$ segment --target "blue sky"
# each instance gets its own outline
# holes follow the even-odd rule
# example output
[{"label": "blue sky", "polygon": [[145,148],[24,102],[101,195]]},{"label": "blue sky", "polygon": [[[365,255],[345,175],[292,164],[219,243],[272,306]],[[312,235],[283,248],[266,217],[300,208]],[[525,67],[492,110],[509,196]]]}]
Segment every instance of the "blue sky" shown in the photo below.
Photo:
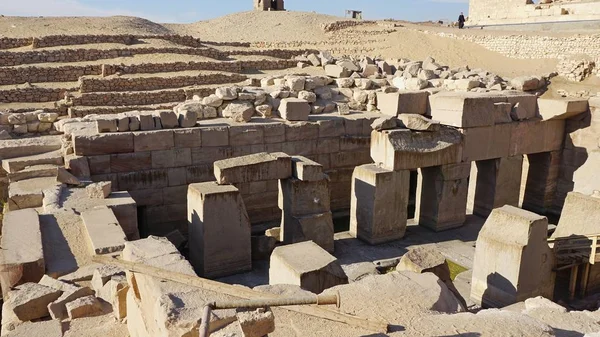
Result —
[{"label": "blue sky", "polygon": [[[7,15],[32,16],[93,16],[126,15],[142,16],[151,20],[161,22],[178,22],[185,23],[208,19],[236,12],[251,10],[253,0],[94,0],[0,0],[0,14]],[[461,11],[468,13],[468,0],[313,0],[286,0],[286,6],[288,10],[301,11],[314,11],[320,13],[342,16],[345,9],[363,10],[364,19],[381,19],[390,18],[417,21],[447,19],[455,20]]]}]

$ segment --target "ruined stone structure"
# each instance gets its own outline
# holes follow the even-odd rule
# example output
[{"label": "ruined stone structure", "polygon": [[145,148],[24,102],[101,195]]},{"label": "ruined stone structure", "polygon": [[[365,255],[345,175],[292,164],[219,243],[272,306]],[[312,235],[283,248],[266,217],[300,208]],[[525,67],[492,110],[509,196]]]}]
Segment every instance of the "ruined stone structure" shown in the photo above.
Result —
[{"label": "ruined stone structure", "polygon": [[281,11],[285,10],[284,0],[254,0],[254,8],[255,10],[266,11]]},{"label": "ruined stone structure", "polygon": [[487,25],[536,23],[549,22],[572,21],[596,20],[600,19],[600,1],[580,1],[548,0],[535,1],[529,0],[506,0],[502,1],[484,0],[470,0],[469,5],[469,17],[466,25]]}]

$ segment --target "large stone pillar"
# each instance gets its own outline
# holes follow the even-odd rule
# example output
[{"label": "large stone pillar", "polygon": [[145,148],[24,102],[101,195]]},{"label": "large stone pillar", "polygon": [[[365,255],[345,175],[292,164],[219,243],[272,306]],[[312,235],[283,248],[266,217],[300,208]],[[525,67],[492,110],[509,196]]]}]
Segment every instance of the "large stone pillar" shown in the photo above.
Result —
[{"label": "large stone pillar", "polygon": [[520,193],[521,182],[523,163],[523,157],[519,155],[511,157],[479,161],[477,163],[477,176],[474,206],[473,212],[477,215],[484,217],[488,216],[494,208],[501,207],[505,205],[518,206]]},{"label": "large stone pillar", "polygon": [[406,232],[407,218],[407,210],[409,198],[410,178],[410,171],[392,171],[381,168],[373,164],[367,164],[355,168],[352,179],[350,231],[351,235],[373,245],[401,239]]},{"label": "large stone pillar", "polygon": [[553,299],[555,275],[552,270],[554,266],[554,255],[547,242],[547,218],[512,206],[504,206],[493,210],[480,232],[477,240],[473,266],[473,272],[471,292],[471,299],[484,307],[502,307],[522,301],[532,297],[541,296]]},{"label": "large stone pillar", "polygon": [[548,152],[527,155],[529,164],[523,200],[522,208],[540,214],[547,214],[550,208],[553,206],[556,195],[557,185],[559,177],[561,160],[561,151]]},{"label": "large stone pillar", "polygon": [[467,201],[471,163],[452,164],[419,169],[419,178],[417,190],[417,210],[414,218],[419,220],[419,225],[429,228],[435,231],[442,231],[462,226],[466,219]]},{"label": "large stone pillar", "polygon": [[251,257],[251,225],[239,190],[231,185],[217,185],[214,181],[205,183],[191,184],[188,188],[188,210],[190,262],[200,276],[212,278],[226,276],[251,270],[252,266]]}]

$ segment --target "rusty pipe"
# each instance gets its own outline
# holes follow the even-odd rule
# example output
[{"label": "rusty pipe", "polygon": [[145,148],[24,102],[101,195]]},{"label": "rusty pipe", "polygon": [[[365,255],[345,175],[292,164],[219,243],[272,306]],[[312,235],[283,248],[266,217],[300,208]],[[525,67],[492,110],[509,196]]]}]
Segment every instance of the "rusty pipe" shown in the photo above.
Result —
[{"label": "rusty pipe", "polygon": [[341,303],[340,300],[339,291],[334,294],[280,298],[259,299],[249,300],[236,300],[213,302],[208,303],[204,308],[202,320],[199,333],[199,337],[210,337],[209,324],[212,310],[223,309],[243,308],[250,309],[274,306],[313,305],[335,305],[338,309]]}]

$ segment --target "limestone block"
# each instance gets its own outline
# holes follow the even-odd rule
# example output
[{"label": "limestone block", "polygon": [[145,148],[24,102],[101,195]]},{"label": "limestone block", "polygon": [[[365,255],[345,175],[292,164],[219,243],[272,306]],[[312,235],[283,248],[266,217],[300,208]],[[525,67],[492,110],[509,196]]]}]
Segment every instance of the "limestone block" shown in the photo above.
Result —
[{"label": "limestone block", "polygon": [[512,86],[517,90],[522,91],[533,91],[539,88],[544,83],[540,83],[540,79],[536,77],[530,76],[520,76],[522,77],[518,77],[511,79],[510,84]]},{"label": "limestone block", "polygon": [[[118,118],[117,123],[118,132],[123,132],[130,131],[130,120],[128,116],[125,116]],[[136,131],[134,130],[133,130],[131,131]]]},{"label": "limestone block", "polygon": [[352,73],[352,72],[342,66],[338,65],[331,64],[327,64],[324,66],[325,74],[328,76],[334,78],[345,78],[349,77]]},{"label": "limestone block", "polygon": [[113,211],[122,228],[129,240],[135,240],[139,239],[137,205],[135,201],[128,192],[112,192],[104,201],[109,208]]},{"label": "limestone block", "polygon": [[[161,130],[159,131],[136,132],[134,135],[134,148],[135,152],[151,151],[166,150],[170,149],[174,147],[174,132],[171,130]],[[127,152],[134,152],[133,150]]]},{"label": "limestone block", "polygon": [[292,168],[292,176],[300,180],[307,181],[318,181],[324,179],[323,170],[323,166],[320,164],[305,157],[301,156],[292,156],[291,160]]},{"label": "limestone block", "polygon": [[405,235],[407,220],[407,211],[409,195],[410,171],[390,171],[371,164],[367,165],[357,166],[354,170],[352,177],[351,207],[350,216],[350,231],[351,235],[371,244],[379,244],[400,239]]},{"label": "limestone block", "polygon": [[471,167],[471,162],[466,163],[450,164],[441,166],[422,168],[419,172],[419,181],[417,189],[417,213],[414,217],[418,219],[420,225],[436,231],[441,231],[459,227],[463,225],[466,219],[467,200],[469,185],[469,178]]},{"label": "limestone block", "polygon": [[279,180],[279,190],[278,207],[291,216],[299,216],[311,214],[325,213],[330,211],[330,200],[329,183],[328,179],[323,179],[319,181],[304,181],[294,178],[285,179]]},{"label": "limestone block", "polygon": [[431,118],[438,121],[442,124],[464,128],[487,126],[494,125],[495,116],[494,115],[494,103],[507,102],[506,96],[502,95],[486,93],[460,92],[444,92],[430,96],[429,101],[431,108]]},{"label": "limestone block", "polygon": [[51,277],[45,275],[38,284],[62,291],[61,296],[55,301],[47,305],[48,310],[52,319],[64,319],[68,317],[66,309],[66,304],[82,297],[92,295],[95,293],[88,287],[82,287],[69,283],[51,278]]},{"label": "limestone block", "polygon": [[98,268],[94,270],[92,277],[91,282],[93,289],[97,292],[104,287],[107,282],[111,280],[113,276],[124,276],[125,274],[124,270],[116,266],[108,265],[103,265]]},{"label": "limestone block", "polygon": [[162,128],[166,129],[170,129],[175,128],[179,126],[178,117],[172,110],[159,110],[157,114],[161,121],[162,127]]},{"label": "limestone block", "polygon": [[180,127],[185,128],[189,127],[193,127],[197,124],[198,115],[195,111],[187,110],[180,110],[177,115],[179,128]]},{"label": "limestone block", "polygon": [[111,132],[118,132],[117,119],[99,119],[97,120],[96,121],[96,128],[98,133]]},{"label": "limestone block", "polygon": [[89,198],[94,199],[103,199],[107,198],[110,194],[112,189],[112,184],[109,180],[104,182],[100,182],[91,184],[87,186],[86,187],[86,192]]},{"label": "limestone block", "polygon": [[139,115],[140,125],[140,130],[145,131],[157,130],[156,129],[156,125],[154,120],[154,116],[150,114],[141,114]]},{"label": "limestone block", "polygon": [[80,298],[66,304],[68,315],[71,320],[78,318],[85,317],[91,317],[96,316],[102,314],[102,305],[98,299],[94,295],[84,297]]},{"label": "limestone block", "polygon": [[399,91],[401,92],[389,93],[377,92],[377,108],[382,114],[394,116],[406,113],[423,115],[427,114],[429,92],[425,91]]},{"label": "limestone block", "polygon": [[106,134],[100,134],[88,135],[90,134],[73,135],[73,141],[75,154],[79,156],[84,156],[99,155],[121,153],[133,152],[134,146],[134,138],[132,133],[108,133]]},{"label": "limestone block", "polygon": [[58,119],[59,115],[58,113],[41,113],[37,115],[38,120],[41,122],[49,123],[53,123]]},{"label": "limestone block", "polygon": [[279,111],[282,118],[291,121],[307,121],[309,115],[311,111],[311,108],[308,101],[297,98],[286,98],[282,99],[279,107]]},{"label": "limestone block", "polygon": [[557,151],[562,149],[565,132],[565,120],[551,120],[547,121],[526,121],[515,124],[510,134],[510,144],[509,155],[513,156],[515,155]]},{"label": "limestone block", "polygon": [[34,283],[26,283],[16,287],[8,292],[7,298],[4,303],[2,309],[3,313],[2,318],[2,324],[18,323],[46,317],[49,316],[48,305],[58,299],[62,291]]},{"label": "limestone block", "polygon": [[230,103],[223,109],[222,114],[223,117],[230,118],[236,122],[240,123],[249,122],[254,114],[255,111],[254,106],[251,102],[243,101],[234,101]]},{"label": "limestone block", "polygon": [[538,110],[538,99],[536,95],[526,93],[517,91],[504,91],[501,93],[506,95],[508,103],[512,104],[513,108],[511,112],[511,118],[517,121],[533,119],[537,116]]},{"label": "limestone block", "polygon": [[223,100],[229,101],[234,100],[238,97],[238,94],[236,88],[232,87],[221,87],[216,89],[215,94],[217,97]]},{"label": "limestone block", "polygon": [[259,236],[251,236],[252,256],[252,260],[261,260],[268,259],[275,247],[278,240],[270,236],[263,235]]},{"label": "limestone block", "polygon": [[63,337],[62,324],[60,320],[54,319],[48,321],[30,322],[26,322],[18,326],[6,336],[13,337],[31,337],[35,336],[54,337]]},{"label": "limestone block", "polygon": [[504,206],[493,210],[490,216],[486,221],[479,234],[476,245],[476,250],[474,259],[471,298],[485,307],[502,307],[537,296],[543,296],[551,299],[553,296],[555,275],[552,271],[554,263],[554,256],[547,242],[547,230],[548,222],[545,217],[510,206]]},{"label": "limestone block", "polygon": [[129,116],[129,130],[132,131],[138,131],[141,129],[140,118],[137,116]]},{"label": "limestone block", "polygon": [[588,111],[588,99],[546,99],[538,98],[539,114],[544,120],[567,119]]},{"label": "limestone block", "polygon": [[259,153],[251,155],[222,160],[214,162],[214,171],[216,179],[219,184],[231,184],[266,180],[285,179],[292,175],[292,171],[291,158],[284,153]]},{"label": "limestone block", "polygon": [[255,310],[250,310],[238,312],[236,316],[242,331],[244,337],[263,337],[275,331],[275,318],[271,310],[266,311],[263,307]]},{"label": "limestone block", "polygon": [[513,111],[513,107],[511,103],[505,102],[500,102],[498,103],[494,103],[493,106],[494,120],[494,124],[498,124],[509,123],[513,121],[511,114]]},{"label": "limestone block", "polygon": [[57,182],[69,185],[75,186],[79,186],[81,185],[81,181],[76,177],[64,168],[60,166],[57,170],[57,176],[56,178]]},{"label": "limestone block", "polygon": [[125,241],[127,241],[126,235],[115,216],[112,210],[105,206],[100,206],[93,209],[80,213],[84,225],[90,246],[92,255],[96,254],[99,255],[117,252],[123,250]]},{"label": "limestone block", "polygon": [[274,250],[270,260],[269,275],[269,284],[291,284],[300,286],[303,289],[318,294],[324,290],[337,285],[348,283],[348,279],[336,258],[313,242],[308,241],[279,247]]},{"label": "limestone block", "polygon": [[286,213],[284,208],[283,213],[281,226],[282,236],[282,243],[288,244],[307,241],[311,241],[318,245],[329,252],[333,253],[334,249],[334,226],[331,212],[327,212],[314,214],[293,216]]},{"label": "limestone block", "polygon": [[212,181],[207,183],[191,184],[188,189],[188,214],[190,261],[199,275],[206,277],[220,277],[250,270],[252,266],[251,259],[251,237],[250,224],[246,209],[238,189],[230,185],[218,185]]},{"label": "limestone block", "polygon": [[45,264],[39,218],[37,212],[33,209],[24,209],[9,212],[4,215],[2,226],[2,236],[1,240],[2,252],[2,263],[0,266],[2,274],[0,278],[2,289],[10,289],[14,286],[28,282],[37,282],[41,279],[45,272]]},{"label": "limestone block", "polygon": [[484,127],[478,127],[463,129],[461,131],[463,135],[463,140],[462,161],[465,162],[507,157],[510,155],[511,141],[511,133],[517,126],[517,122]]},{"label": "limestone block", "polygon": [[589,235],[598,234],[598,226],[597,221],[591,221],[591,219],[600,219],[600,198],[583,194],[576,192],[570,192],[567,195],[558,225],[552,237],[565,237],[573,235]]},{"label": "limestone block", "polygon": [[397,117],[393,116],[388,116],[384,117],[381,117],[375,120],[371,125],[371,129],[373,130],[380,131],[394,129],[398,127],[398,121]]},{"label": "limestone block", "polygon": [[477,162],[477,170],[476,187],[473,213],[483,217],[487,217],[493,209],[506,205],[517,206],[519,202],[523,164],[523,156],[514,156],[505,158],[486,160]]},{"label": "limestone block", "polygon": [[415,114],[398,114],[399,126],[415,131],[419,131],[438,132],[441,128],[440,123],[427,118],[421,115]]},{"label": "limestone block", "polygon": [[380,163],[385,168],[391,170],[408,170],[423,167],[436,166],[453,163],[457,163],[461,161],[462,148],[461,144],[462,138],[459,131],[449,128],[441,128],[440,132],[416,132],[404,129],[381,131],[382,132],[374,131],[371,134],[371,156],[375,163]]},{"label": "limestone block", "polygon": [[430,247],[416,247],[418,248],[411,249],[405,254],[401,258],[399,263],[396,268],[397,271],[409,271],[422,274],[429,272],[434,274],[444,282],[451,280],[450,274],[450,270],[445,257],[438,251],[434,248]]},{"label": "limestone block", "polygon": [[522,208],[529,211],[539,214],[546,214],[554,205],[556,196],[561,164],[561,157],[562,151],[554,151],[552,152],[547,152],[527,155],[528,168],[525,188],[523,192]]},{"label": "limestone block", "polygon": [[293,91],[299,91],[304,90],[304,86],[305,84],[306,78],[302,76],[286,76],[285,81],[286,79],[286,85]]}]

